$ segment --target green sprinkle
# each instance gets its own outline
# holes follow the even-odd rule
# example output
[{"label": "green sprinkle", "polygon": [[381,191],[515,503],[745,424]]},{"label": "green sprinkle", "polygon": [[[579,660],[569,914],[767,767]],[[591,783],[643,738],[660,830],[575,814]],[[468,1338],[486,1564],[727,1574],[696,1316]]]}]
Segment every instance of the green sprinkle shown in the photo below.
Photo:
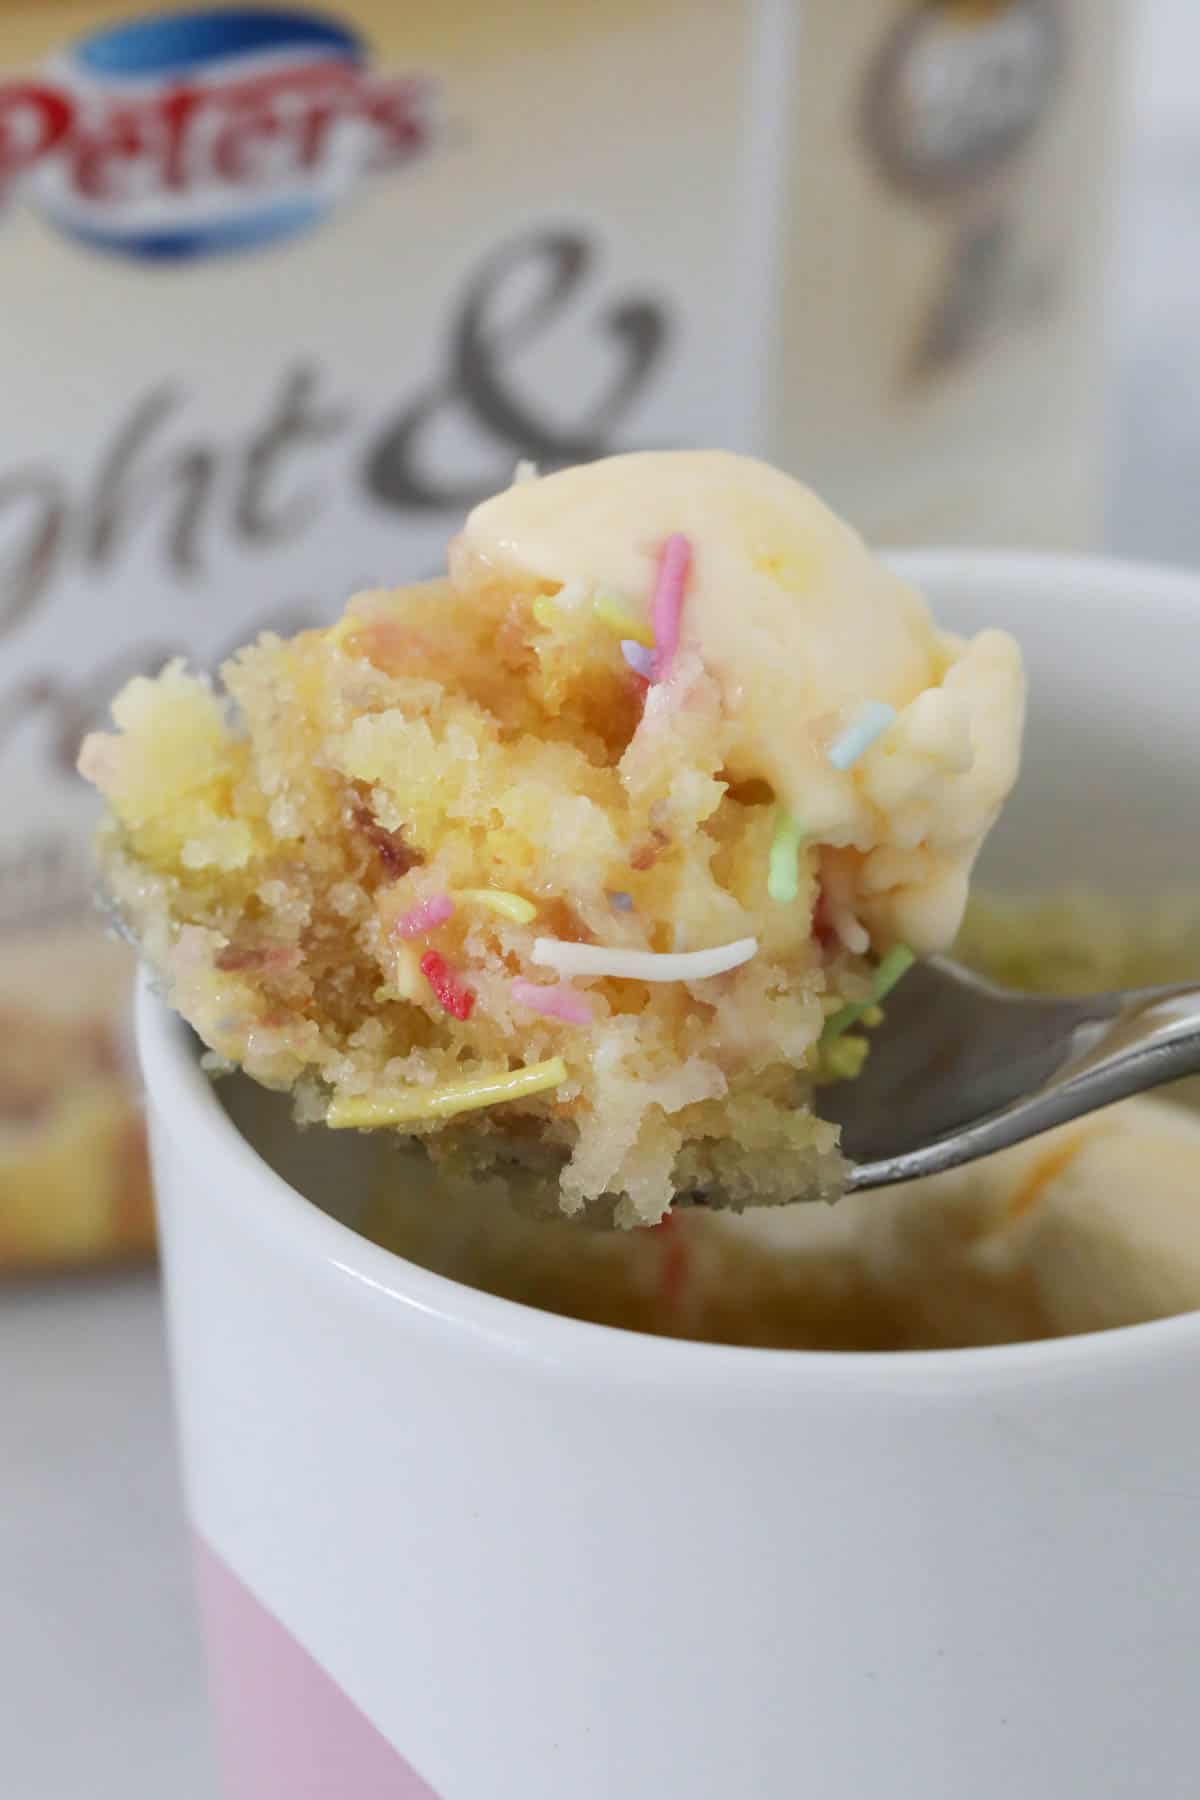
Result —
[{"label": "green sprinkle", "polygon": [[799,854],[804,838],[802,823],[791,815],[784,813],[779,818],[769,852],[767,891],[771,900],[783,904],[793,903],[797,898],[799,890]]},{"label": "green sprinkle", "polygon": [[861,1020],[890,993],[915,962],[915,955],[906,945],[898,944],[888,951],[877,967],[870,995],[864,1001],[848,1003],[826,1021],[821,1038],[822,1046],[828,1046],[837,1040],[853,1025]]},{"label": "green sprinkle", "polygon": [[897,944],[888,951],[878,966],[872,990],[872,1004],[878,1004],[891,992],[916,961],[915,954],[907,945]]}]

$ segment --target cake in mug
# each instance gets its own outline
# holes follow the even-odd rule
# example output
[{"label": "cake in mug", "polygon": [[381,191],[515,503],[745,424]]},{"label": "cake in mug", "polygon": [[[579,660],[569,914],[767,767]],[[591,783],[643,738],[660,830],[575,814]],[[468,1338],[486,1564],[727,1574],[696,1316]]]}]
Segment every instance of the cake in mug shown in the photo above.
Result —
[{"label": "cake in mug", "polygon": [[[503,1297],[596,1323],[703,1341],[792,1349],[854,1351],[976,1347],[1118,1328],[1200,1308],[1200,1081],[1192,1078],[1154,1096],[1125,1102],[975,1164],[903,1187],[846,1197],[834,1208],[799,1205],[733,1216],[700,1208],[682,1209],[652,1232],[585,1234],[522,1216],[497,1183],[482,1188],[443,1168],[431,1197],[427,1169],[397,1181],[389,1157],[378,1164],[357,1224],[375,1242],[432,1270]],[[1194,893],[1177,892],[1135,902],[1074,888],[1032,895],[973,891],[954,954],[993,978],[1027,990],[1067,995],[1188,980],[1200,961],[1200,906]]]},{"label": "cake in mug", "polygon": [[905,1187],[844,1197],[834,1208],[801,1204],[733,1215],[698,1207],[679,1209],[653,1230],[622,1233],[581,1229],[571,1221],[532,1220],[513,1206],[502,1180],[467,1180],[452,1168],[396,1170],[396,1157],[379,1156],[357,1224],[372,1240],[428,1269],[503,1298],[590,1322],[678,1338],[780,1349],[856,1352],[971,1347],[1037,1340],[1140,1323],[1200,1307],[1200,1123],[1177,1105],[1139,1098],[969,1166]]},{"label": "cake in mug", "polygon": [[736,1205],[837,1195],[844,1173],[834,1128],[820,1119],[820,1082],[856,1073],[879,1002],[914,956],[950,944],[961,920],[972,863],[1017,774],[1023,707],[1022,661],[1010,637],[990,630],[966,643],[938,629],[921,595],[886,567],[801,484],[750,459],[715,452],[629,454],[539,478],[529,472],[470,516],[440,581],[358,596],[335,625],[285,640],[266,634],[223,667],[224,694],[178,664],[129,684],[113,703],[117,732],[88,738],[79,765],[108,802],[101,852],[108,889],[176,1006],[221,1064],[293,1093],[300,1120],[413,1135],[474,1170],[517,1169],[569,1214],[600,1203],[623,1224],[659,1222],[677,1197],[715,1188]]}]

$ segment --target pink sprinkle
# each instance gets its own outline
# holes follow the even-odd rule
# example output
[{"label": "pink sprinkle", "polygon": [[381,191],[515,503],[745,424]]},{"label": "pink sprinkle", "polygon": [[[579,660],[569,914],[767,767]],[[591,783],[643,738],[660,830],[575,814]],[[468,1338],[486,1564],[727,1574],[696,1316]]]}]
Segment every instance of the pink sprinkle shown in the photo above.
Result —
[{"label": "pink sprinkle", "polygon": [[652,627],[656,645],[655,660],[655,679],[660,681],[666,678],[678,648],[684,592],[692,558],[692,547],[689,539],[681,533],[674,533],[666,541],[660,559],[652,605]]},{"label": "pink sprinkle", "polygon": [[454,914],[454,903],[448,894],[443,893],[434,895],[419,903],[396,920],[392,934],[405,940],[425,935],[447,921]]},{"label": "pink sprinkle", "polygon": [[515,1003],[542,1015],[556,1018],[566,1023],[584,1026],[592,1022],[592,1010],[587,1000],[567,984],[543,985],[519,977],[512,982],[510,992]]}]

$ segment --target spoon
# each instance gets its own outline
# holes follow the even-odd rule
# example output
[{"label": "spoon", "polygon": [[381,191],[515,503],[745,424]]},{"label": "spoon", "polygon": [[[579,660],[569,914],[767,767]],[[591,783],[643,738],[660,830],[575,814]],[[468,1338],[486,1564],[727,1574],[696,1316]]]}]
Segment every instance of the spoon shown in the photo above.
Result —
[{"label": "spoon", "polygon": [[842,1148],[850,1163],[848,1190],[861,1191],[923,1177],[975,1160],[1135,1093],[1200,1071],[1200,984],[1193,983],[1062,999],[1005,989],[940,956],[917,964],[888,998],[885,1026],[872,1035],[871,1053],[856,1080],[832,1085],[821,1094],[820,1113],[842,1127]]}]

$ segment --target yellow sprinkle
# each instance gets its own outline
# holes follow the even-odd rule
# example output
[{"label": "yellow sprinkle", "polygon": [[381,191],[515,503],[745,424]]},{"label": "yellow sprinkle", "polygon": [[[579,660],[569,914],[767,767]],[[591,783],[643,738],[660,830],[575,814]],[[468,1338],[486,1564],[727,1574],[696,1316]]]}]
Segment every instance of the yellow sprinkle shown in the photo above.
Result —
[{"label": "yellow sprinkle", "polygon": [[540,596],[534,599],[531,609],[535,622],[545,630],[555,630],[560,621],[561,616],[560,609],[556,607],[550,599],[545,596]]},{"label": "yellow sprinkle", "polygon": [[630,614],[613,595],[601,593],[593,599],[593,613],[604,623],[611,627],[619,637],[629,639],[650,650],[655,647],[655,640],[649,623]]},{"label": "yellow sprinkle", "polygon": [[518,894],[504,890],[484,889],[469,889],[456,891],[456,898],[484,907],[516,923],[527,924],[536,918],[538,909],[533,903]]},{"label": "yellow sprinkle", "polygon": [[820,1074],[824,1079],[844,1081],[856,1079],[860,1073],[869,1051],[867,1038],[856,1035],[846,1035],[825,1046],[821,1053]]},{"label": "yellow sprinkle", "polygon": [[821,1040],[823,1047],[833,1043],[851,1026],[862,1020],[865,1014],[887,996],[914,964],[915,955],[906,945],[896,944],[886,953],[876,968],[870,995],[865,1001],[847,1003],[825,1020]]},{"label": "yellow sprinkle", "polygon": [[420,1120],[451,1117],[461,1113],[522,1098],[559,1086],[568,1078],[564,1060],[558,1057],[511,1071],[499,1071],[427,1089],[413,1088],[386,1095],[334,1098],[324,1121],[330,1129],[372,1129],[415,1122]]},{"label": "yellow sprinkle", "polygon": [[[411,944],[404,943],[393,946],[391,952],[390,984],[385,984],[384,995],[389,998],[399,997],[409,1001],[416,1001],[427,996],[428,989],[420,970],[418,953]],[[388,992],[389,985],[392,992]]]}]

